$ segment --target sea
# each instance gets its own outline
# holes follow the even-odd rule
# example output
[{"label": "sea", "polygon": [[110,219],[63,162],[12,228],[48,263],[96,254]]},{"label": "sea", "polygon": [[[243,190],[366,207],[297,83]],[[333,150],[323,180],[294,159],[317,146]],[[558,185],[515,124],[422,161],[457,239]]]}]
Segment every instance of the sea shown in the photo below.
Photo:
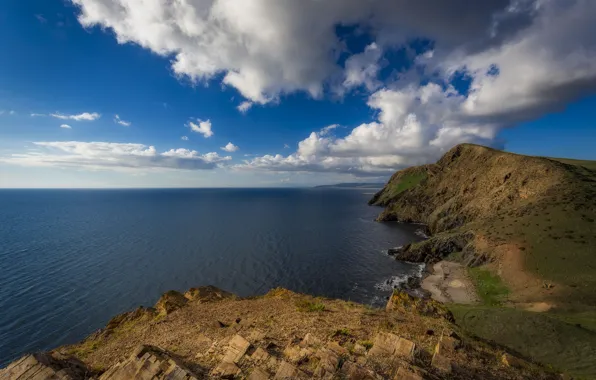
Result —
[{"label": "sea", "polygon": [[308,188],[304,189],[137,189],[115,190],[0,190],[0,368],[26,353],[41,351],[76,342],[105,325],[113,316],[140,306],[152,306],[164,292],[172,289],[182,291],[202,285],[214,285],[243,297],[263,294],[275,287],[284,287],[294,291],[382,306],[393,287],[422,272],[421,265],[399,262],[386,254],[387,249],[423,239],[417,232],[421,226],[396,223],[381,223],[373,221],[382,209],[366,205],[375,189]]}]

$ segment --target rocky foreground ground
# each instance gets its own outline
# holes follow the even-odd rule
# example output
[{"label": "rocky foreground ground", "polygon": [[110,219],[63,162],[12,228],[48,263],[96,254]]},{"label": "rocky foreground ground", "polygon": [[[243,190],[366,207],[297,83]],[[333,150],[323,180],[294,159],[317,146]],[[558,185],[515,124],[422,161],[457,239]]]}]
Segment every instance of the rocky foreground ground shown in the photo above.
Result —
[{"label": "rocky foreground ground", "polygon": [[399,379],[408,380],[431,379],[560,379],[560,376],[490,343],[465,336],[453,322],[453,317],[439,302],[428,300],[416,299],[398,291],[389,299],[386,309],[376,309],[350,302],[319,298],[294,293],[284,289],[274,289],[264,296],[242,299],[213,287],[203,287],[190,290],[184,294],[172,291],[163,295],[154,308],[140,308],[113,318],[104,329],[98,331],[79,344],[59,348],[51,352],[28,355],[0,370],[0,379],[89,379],[112,380],[137,379],[189,379],[232,378],[258,380],[265,379]]}]

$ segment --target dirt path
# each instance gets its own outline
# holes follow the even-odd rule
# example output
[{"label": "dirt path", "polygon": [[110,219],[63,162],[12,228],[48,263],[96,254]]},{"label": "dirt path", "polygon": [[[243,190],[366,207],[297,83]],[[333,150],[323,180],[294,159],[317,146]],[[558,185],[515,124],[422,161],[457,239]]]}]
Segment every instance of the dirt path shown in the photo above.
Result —
[{"label": "dirt path", "polygon": [[467,275],[466,268],[460,264],[446,261],[437,262],[433,267],[433,273],[425,278],[422,282],[421,287],[431,293],[432,298],[440,302],[447,303],[470,304],[476,303],[478,300],[474,287]]}]

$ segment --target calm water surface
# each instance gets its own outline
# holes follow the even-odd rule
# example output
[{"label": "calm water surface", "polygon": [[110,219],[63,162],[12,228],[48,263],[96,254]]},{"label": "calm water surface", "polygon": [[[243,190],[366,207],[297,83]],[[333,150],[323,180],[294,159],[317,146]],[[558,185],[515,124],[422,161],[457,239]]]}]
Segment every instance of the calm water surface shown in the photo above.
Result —
[{"label": "calm water surface", "polygon": [[274,287],[282,286],[296,291],[381,305],[389,291],[381,286],[390,277],[416,273],[420,267],[398,262],[383,253],[387,248],[420,239],[414,233],[417,227],[393,223],[383,224],[372,221],[381,209],[367,206],[371,190],[319,189],[194,189],[190,190],[1,190],[0,198],[0,367],[26,352],[45,350],[63,344],[76,342],[105,324],[114,315],[141,305],[152,306],[162,293],[170,289],[185,290],[190,287],[211,284],[243,296],[262,294]]}]

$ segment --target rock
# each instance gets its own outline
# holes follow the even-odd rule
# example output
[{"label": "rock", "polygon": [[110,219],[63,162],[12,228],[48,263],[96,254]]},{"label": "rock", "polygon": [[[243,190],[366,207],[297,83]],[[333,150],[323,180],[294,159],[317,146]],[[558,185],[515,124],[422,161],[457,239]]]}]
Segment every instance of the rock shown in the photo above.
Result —
[{"label": "rock", "polygon": [[411,359],[414,357],[415,347],[415,343],[409,340],[402,338],[400,338],[398,342],[395,350],[395,354],[402,357],[407,359]]},{"label": "rock", "polygon": [[441,372],[446,374],[451,373],[452,369],[452,364],[451,360],[447,357],[437,352],[435,352],[432,358],[431,365],[436,369]]},{"label": "rock", "polygon": [[232,378],[240,374],[241,370],[236,364],[229,362],[222,361],[212,372],[213,375],[223,378]]},{"label": "rock", "polygon": [[403,250],[403,246],[398,246],[400,247],[389,248],[387,252],[388,255],[394,256],[400,254]]},{"label": "rock", "polygon": [[225,299],[235,298],[234,294],[224,291],[214,286],[209,285],[196,288],[192,288],[187,291],[183,296],[189,300],[198,301],[202,303],[205,302],[212,302],[219,301]]},{"label": "rock", "polygon": [[368,355],[375,356],[388,356],[393,354],[398,343],[400,338],[396,335],[389,333],[380,332],[375,338],[373,343],[373,347],[369,350]]},{"label": "rock", "polygon": [[341,372],[345,375],[342,378],[349,380],[373,380],[376,378],[373,372],[362,367],[355,363],[351,362],[347,362],[342,365]]},{"label": "rock", "polygon": [[296,367],[285,361],[282,361],[275,375],[274,379],[294,379],[302,377],[300,372]]},{"label": "rock", "polygon": [[308,359],[308,357],[312,354],[311,350],[307,348],[303,348],[297,345],[289,344],[284,350],[283,354],[291,363],[298,364]]},{"label": "rock", "polygon": [[263,369],[256,367],[247,378],[247,380],[268,380],[269,378],[269,374],[265,371]]},{"label": "rock", "polygon": [[505,352],[502,356],[501,361],[505,366],[521,369],[526,367],[527,366],[525,361],[521,359],[506,353]]},{"label": "rock", "polygon": [[394,380],[423,380],[423,377],[416,373],[402,367],[400,367],[397,372],[395,378],[394,376]]},{"label": "rock", "polygon": [[339,364],[339,357],[337,353],[327,348],[323,348],[317,351],[317,356],[320,360],[318,365],[315,371],[315,376],[322,378],[324,377],[331,376],[337,371]]},{"label": "rock", "polygon": [[171,313],[185,306],[188,301],[180,292],[174,291],[173,290],[167,292],[162,295],[155,305],[155,309],[160,313],[158,314],[166,315]]},{"label": "rock", "polygon": [[25,356],[9,365],[5,368],[0,370],[0,379],[5,380],[73,380],[85,379],[93,375],[80,361],[71,358],[60,360],[48,353],[38,353]]},{"label": "rock", "polygon": [[349,355],[349,351],[345,348],[338,344],[340,343],[334,341],[332,342],[330,342],[325,346],[329,349],[333,351],[337,354],[341,356],[344,356]]},{"label": "rock", "polygon": [[359,355],[365,355],[367,351],[365,346],[362,345],[358,343],[357,342],[354,346],[353,350],[354,354]]},{"label": "rock", "polygon": [[235,335],[230,341],[227,349],[223,359],[224,362],[233,363],[238,363],[244,355],[250,346],[250,343],[240,335]]},{"label": "rock", "polygon": [[390,298],[387,303],[386,307],[386,311],[413,312],[426,316],[437,318],[443,318],[453,323],[455,320],[451,312],[442,304],[432,299],[424,299],[413,296],[402,290],[394,290]]},{"label": "rock", "polygon": [[99,380],[157,380],[176,379],[195,380],[199,378],[189,370],[184,367],[182,363],[177,360],[166,351],[157,347],[144,345],[137,348],[133,354],[128,359],[113,366],[100,376]]},{"label": "rock", "polygon": [[435,352],[445,355],[454,353],[456,349],[460,347],[461,341],[455,338],[448,336],[443,335],[439,340],[435,348]]},{"label": "rock", "polygon": [[259,347],[260,348],[257,348],[251,356],[251,359],[255,361],[256,362],[265,362],[269,357],[270,356],[263,348]]},{"label": "rock", "polygon": [[399,336],[389,333],[379,333],[375,339],[373,345],[368,354],[372,356],[387,356],[396,355],[408,359],[413,358],[415,349],[415,343],[406,339],[398,337]]},{"label": "rock", "polygon": [[316,346],[314,347],[319,346],[322,344],[321,340],[312,334],[311,333],[307,333],[304,337],[300,343],[300,346],[303,347],[309,346],[311,347]]}]

